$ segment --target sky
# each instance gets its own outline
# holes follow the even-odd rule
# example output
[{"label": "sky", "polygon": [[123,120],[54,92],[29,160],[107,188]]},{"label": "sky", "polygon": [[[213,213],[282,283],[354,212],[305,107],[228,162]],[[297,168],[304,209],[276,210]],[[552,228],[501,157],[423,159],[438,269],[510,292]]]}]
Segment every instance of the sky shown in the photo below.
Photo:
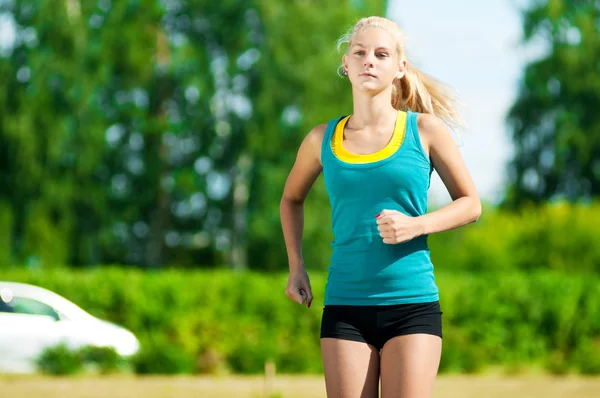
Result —
[{"label": "sky", "polygon": [[[502,199],[506,181],[506,166],[513,152],[509,130],[505,120],[508,110],[516,97],[520,75],[526,63],[542,55],[543,46],[539,43],[525,47],[520,44],[522,32],[522,21],[517,5],[527,2],[512,0],[460,0],[456,1],[430,0],[389,0],[387,17],[397,23],[406,35],[405,47],[408,59],[423,71],[448,84],[455,89],[462,104],[461,110],[470,129],[454,136],[482,200],[495,204]],[[431,204],[442,205],[451,200],[438,175],[434,173],[429,194]]]}]

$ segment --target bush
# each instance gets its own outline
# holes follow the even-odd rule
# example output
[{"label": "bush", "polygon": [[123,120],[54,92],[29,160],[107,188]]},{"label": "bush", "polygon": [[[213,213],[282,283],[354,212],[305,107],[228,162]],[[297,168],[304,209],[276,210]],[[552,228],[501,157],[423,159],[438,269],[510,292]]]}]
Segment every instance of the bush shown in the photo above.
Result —
[{"label": "bush", "polygon": [[136,373],[143,374],[189,374],[194,372],[194,362],[192,356],[188,355],[178,344],[169,344],[165,342],[159,342],[161,343],[147,344],[145,348],[141,350],[139,354],[134,357],[133,363]]},{"label": "bush", "polygon": [[55,346],[47,348],[43,351],[37,360],[37,366],[40,372],[52,375],[72,375],[81,372],[83,369],[83,363],[80,354],[77,350],[72,350],[64,344],[59,344]]},{"label": "bush", "polygon": [[79,355],[83,363],[87,370],[96,373],[107,374],[111,374],[125,372],[130,370],[130,366],[127,359],[120,356],[113,347],[83,346],[79,351]]},{"label": "bush", "polygon": [[430,236],[428,240],[432,255],[432,259],[438,269],[480,272],[520,270],[557,270],[569,272],[600,273],[600,227],[600,203],[587,205],[574,205],[563,203],[549,203],[538,207],[523,208],[516,212],[511,212],[492,208],[484,209],[479,221],[465,227]]},{"label": "bush", "polygon": [[[122,325],[133,331],[141,341],[142,350],[131,365],[137,373],[214,373],[231,371],[237,373],[258,373],[263,371],[265,361],[272,360],[281,373],[318,373],[322,371],[319,342],[320,319],[326,274],[309,271],[315,299],[310,309],[297,305],[284,295],[287,274],[260,274],[252,272],[214,271],[167,271],[151,272],[105,267],[86,271],[53,270],[46,272],[9,271],[3,278],[36,284],[50,289],[75,302],[94,315]],[[479,372],[492,365],[502,365],[514,371],[522,367],[541,366],[555,373],[573,372],[596,373],[600,371],[597,361],[600,330],[600,277],[589,274],[580,275],[558,271],[498,272],[437,272],[436,276],[440,291],[444,325],[444,350],[440,372]],[[76,361],[60,350],[52,354],[59,357],[58,365],[45,365],[50,373],[73,373]],[[115,369],[114,357],[104,356],[107,369]]]},{"label": "bush", "polygon": [[52,375],[71,375],[83,372],[92,373],[110,374],[119,372],[130,369],[126,359],[119,356],[117,352],[111,347],[84,346],[79,348],[70,348],[65,343],[61,343],[54,346],[46,348],[40,355],[36,362],[40,372]]}]

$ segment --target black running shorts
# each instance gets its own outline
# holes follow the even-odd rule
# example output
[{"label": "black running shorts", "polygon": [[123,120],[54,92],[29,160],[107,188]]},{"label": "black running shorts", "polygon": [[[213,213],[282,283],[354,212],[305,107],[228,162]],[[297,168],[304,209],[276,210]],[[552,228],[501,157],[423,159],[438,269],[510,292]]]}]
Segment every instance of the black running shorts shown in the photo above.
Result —
[{"label": "black running shorts", "polygon": [[421,333],[434,335],[442,337],[442,312],[438,301],[426,303],[371,306],[329,305],[324,307],[321,324],[320,338],[334,338],[364,342],[381,350],[386,342],[396,336]]}]

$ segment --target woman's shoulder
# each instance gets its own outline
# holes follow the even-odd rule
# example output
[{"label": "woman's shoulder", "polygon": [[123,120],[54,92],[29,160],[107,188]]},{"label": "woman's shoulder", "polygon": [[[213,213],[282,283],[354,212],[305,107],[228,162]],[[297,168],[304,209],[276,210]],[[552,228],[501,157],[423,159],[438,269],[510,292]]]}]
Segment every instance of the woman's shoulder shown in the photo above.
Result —
[{"label": "woman's shoulder", "polygon": [[326,133],[329,122],[325,122],[327,123],[322,123],[315,126],[309,131],[304,140],[309,144],[317,146],[320,148],[324,137]]},{"label": "woman's shoulder", "polygon": [[[313,127],[306,135],[304,139],[304,142],[319,148],[320,150],[324,138],[328,132],[328,128],[336,124],[345,116],[339,116],[335,118],[323,123],[321,123]],[[333,129],[330,132],[331,135],[333,133]]]},{"label": "woman's shoulder", "polygon": [[444,122],[438,117],[432,114],[424,113],[419,113],[417,116],[417,122],[418,134],[422,145],[428,154],[432,146],[436,145],[436,143],[447,143],[447,137],[451,137],[450,131]]},{"label": "woman's shoulder", "polygon": [[321,149],[323,141],[327,128],[328,123],[323,123],[313,127],[305,136],[303,139],[299,149],[299,156],[306,156],[313,157],[320,162],[321,153]]},{"label": "woman's shoulder", "polygon": [[417,123],[419,130],[425,132],[425,133],[439,129],[443,124],[441,120],[433,114],[425,113],[419,113],[413,112],[416,113]]},{"label": "woman's shoulder", "polygon": [[307,136],[309,136],[315,138],[320,138],[322,139],[325,134],[326,131],[329,123],[327,121],[326,123],[322,123],[315,126],[310,130]]},{"label": "woman's shoulder", "polygon": [[445,125],[441,119],[436,116],[432,114],[424,113],[418,113],[416,122],[419,135],[422,139],[432,140],[441,134],[446,134],[447,130]]}]

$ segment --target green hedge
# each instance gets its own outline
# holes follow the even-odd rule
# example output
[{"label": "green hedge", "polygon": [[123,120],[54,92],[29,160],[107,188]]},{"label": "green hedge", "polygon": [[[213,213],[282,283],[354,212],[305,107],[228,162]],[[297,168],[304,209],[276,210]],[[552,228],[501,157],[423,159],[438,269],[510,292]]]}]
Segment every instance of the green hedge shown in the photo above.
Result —
[{"label": "green hedge", "polygon": [[429,243],[433,261],[438,269],[449,270],[481,271],[532,270],[558,270],[570,272],[600,272],[600,204],[574,205],[563,203],[549,203],[536,207],[525,207],[516,212],[510,212],[492,208],[484,208],[480,221],[458,229],[429,236]]},{"label": "green hedge", "polygon": [[[301,307],[285,297],[286,274],[264,275],[250,272],[214,271],[170,271],[148,272],[113,267],[82,271],[53,270],[46,272],[11,271],[3,275],[1,279],[28,282],[48,288],[75,302],[94,315],[126,326],[140,338],[144,350],[134,359],[133,368],[139,373],[195,373],[227,371],[239,373],[260,373],[266,360],[275,360],[278,371],[288,373],[313,373],[322,372],[318,340],[325,276],[311,271],[315,300],[312,308]],[[444,350],[440,372],[475,372],[498,364],[512,371],[535,366],[557,373],[569,372],[600,373],[600,276],[576,275],[554,271],[539,271],[527,273],[453,273],[437,272],[444,322]]]},{"label": "green hedge", "polygon": [[62,343],[51,347],[46,348],[37,359],[37,367],[40,372],[52,375],[72,375],[83,372],[101,374],[109,374],[130,372],[130,365],[128,359],[120,357],[113,347],[106,347],[84,346],[77,349],[71,349]]}]

